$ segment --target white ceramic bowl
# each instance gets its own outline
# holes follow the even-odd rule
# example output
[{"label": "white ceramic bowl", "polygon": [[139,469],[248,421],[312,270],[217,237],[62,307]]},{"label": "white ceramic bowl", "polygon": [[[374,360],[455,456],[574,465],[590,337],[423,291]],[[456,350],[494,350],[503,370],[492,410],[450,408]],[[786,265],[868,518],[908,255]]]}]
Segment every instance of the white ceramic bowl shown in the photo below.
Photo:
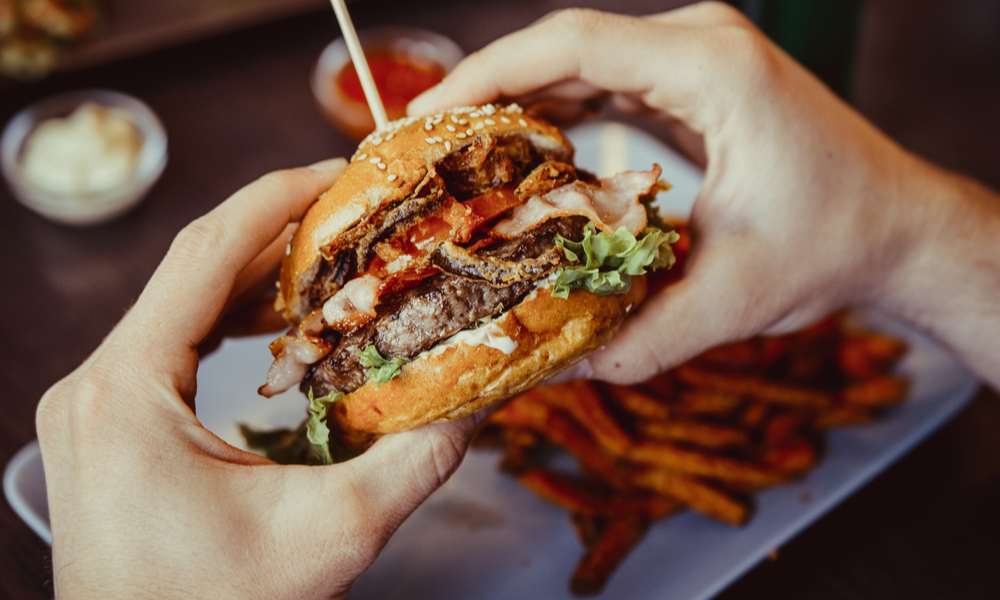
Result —
[{"label": "white ceramic bowl", "polygon": [[[338,38],[323,50],[312,72],[311,86],[318,105],[324,116],[335,126],[354,140],[359,141],[374,129],[375,125],[367,106],[344,96],[336,82],[337,77],[351,60],[344,39]],[[438,33],[416,28],[397,26],[385,26],[358,31],[359,39],[365,52],[384,51],[413,63],[439,65],[448,74],[462,59],[465,53],[454,41]]]},{"label": "white ceramic bowl", "polygon": [[[68,225],[83,226],[99,224],[120,216],[138,204],[161,175],[167,163],[167,137],[162,123],[147,105],[133,97],[109,90],[80,90],[46,98],[26,108],[12,118],[5,128],[0,139],[0,168],[15,199],[28,208],[51,220]],[[39,188],[24,178],[22,174],[23,152],[26,140],[37,125],[48,119],[67,116],[81,105],[90,102],[124,115],[134,124],[142,142],[132,175],[122,185],[108,191],[84,195],[67,196]]]}]

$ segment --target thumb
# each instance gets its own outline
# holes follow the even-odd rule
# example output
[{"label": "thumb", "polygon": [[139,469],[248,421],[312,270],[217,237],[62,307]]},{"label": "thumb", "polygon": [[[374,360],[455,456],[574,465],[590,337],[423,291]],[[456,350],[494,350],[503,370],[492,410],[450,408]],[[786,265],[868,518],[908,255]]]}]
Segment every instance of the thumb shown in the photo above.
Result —
[{"label": "thumb", "polygon": [[642,382],[715,346],[755,335],[779,319],[789,302],[782,294],[780,282],[761,281],[769,275],[762,272],[752,257],[759,254],[747,251],[732,252],[724,246],[705,247],[690,271],[681,281],[664,289],[643,303],[605,348],[590,356],[585,367],[593,378],[624,385]]},{"label": "thumb", "polygon": [[348,463],[354,465],[352,485],[369,504],[370,515],[385,526],[389,535],[432,493],[448,480],[462,462],[478,423],[478,417],[473,415],[448,423],[431,423],[406,432],[385,435],[363,454]]}]

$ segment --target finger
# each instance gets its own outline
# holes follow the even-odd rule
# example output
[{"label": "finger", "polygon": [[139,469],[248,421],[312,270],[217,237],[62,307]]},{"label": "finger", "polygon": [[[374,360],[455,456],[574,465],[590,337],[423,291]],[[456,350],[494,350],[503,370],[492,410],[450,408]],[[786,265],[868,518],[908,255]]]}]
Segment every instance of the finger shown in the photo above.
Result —
[{"label": "finger", "polygon": [[347,163],[341,159],[306,168],[274,172],[243,188],[212,211],[185,228],[177,237],[130,314],[126,332],[139,347],[146,346],[145,358],[162,361],[169,367],[177,352],[187,355],[208,335],[221,315],[239,274],[282,233],[288,223],[300,220],[308,207],[320,194],[331,186]]},{"label": "finger", "polygon": [[646,16],[642,18],[650,21],[682,26],[704,27],[726,25],[747,25],[751,22],[738,10],[727,4],[715,1],[717,2],[701,2],[665,12]]},{"label": "finger", "polygon": [[226,338],[253,336],[283,331],[288,329],[289,325],[282,315],[274,308],[275,294],[271,293],[245,299],[238,307],[228,310],[216,327],[202,342],[198,348],[199,355],[203,357],[217,349],[221,342]]},{"label": "finger", "polygon": [[432,493],[447,481],[461,463],[478,422],[476,414],[450,423],[432,423],[407,432],[385,435],[361,456],[351,461],[360,477],[354,477],[353,484],[368,505],[372,517],[387,524],[391,532]]},{"label": "finger", "polygon": [[[725,59],[733,49],[690,27],[588,10],[573,9],[558,13],[554,17],[498,40],[466,58],[441,84],[414,100],[409,107],[410,114],[430,113],[449,106],[487,102],[499,97],[518,97],[561,81],[578,80],[604,90],[655,97],[657,108],[680,113],[700,131],[721,121],[733,99],[716,91],[715,87],[727,83],[725,73],[707,74],[727,65]],[[707,110],[705,98],[719,105],[716,110]]]},{"label": "finger", "polygon": [[[760,272],[754,258],[764,255],[748,247],[741,247],[739,241],[731,241],[704,251],[685,278],[647,300],[604,349],[590,356],[588,361],[595,378],[621,384],[631,384],[644,381],[717,345],[750,337],[764,330],[783,316],[788,298],[782,298],[780,283],[767,281],[768,275]],[[762,295],[760,289],[776,292]]]},{"label": "finger", "polygon": [[274,288],[281,262],[288,250],[292,235],[297,228],[297,224],[289,224],[268,247],[263,250],[236,278],[228,302],[228,306],[238,306],[244,296],[250,295],[256,297],[266,288],[270,289]]}]

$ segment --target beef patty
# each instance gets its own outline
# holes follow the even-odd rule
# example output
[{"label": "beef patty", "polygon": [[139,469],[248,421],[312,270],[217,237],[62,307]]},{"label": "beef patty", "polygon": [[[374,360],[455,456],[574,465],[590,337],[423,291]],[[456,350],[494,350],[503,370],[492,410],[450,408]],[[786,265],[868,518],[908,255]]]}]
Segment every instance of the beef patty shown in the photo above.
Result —
[{"label": "beef patty", "polygon": [[[538,278],[545,277],[545,273],[534,279],[521,279],[500,287],[471,269],[458,274],[442,273],[429,277],[418,286],[377,307],[377,317],[349,336],[329,340],[335,343],[335,348],[325,357],[311,366],[300,386],[303,393],[311,389],[314,395],[326,395],[333,391],[352,392],[366,383],[365,369],[360,362],[360,352],[371,343],[386,358],[411,358],[432,347],[438,342],[476,324],[478,320],[508,309],[517,303],[533,289]],[[544,255],[553,251],[556,232],[572,240],[581,240],[587,219],[583,217],[569,217],[550,221],[517,239],[505,241],[480,253],[496,261],[520,261]]]}]

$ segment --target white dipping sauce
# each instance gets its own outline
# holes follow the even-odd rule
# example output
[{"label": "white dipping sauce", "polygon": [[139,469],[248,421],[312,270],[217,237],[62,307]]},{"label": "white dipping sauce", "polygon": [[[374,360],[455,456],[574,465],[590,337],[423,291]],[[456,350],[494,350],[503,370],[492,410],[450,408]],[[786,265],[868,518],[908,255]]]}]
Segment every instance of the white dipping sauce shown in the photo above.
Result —
[{"label": "white dipping sauce", "polygon": [[26,141],[22,162],[23,177],[33,185],[52,193],[68,196],[82,196],[110,191],[120,187],[131,178],[142,143],[140,136],[132,122],[126,117],[92,103],[88,103],[79,107],[68,117],[47,120],[38,125]]}]

